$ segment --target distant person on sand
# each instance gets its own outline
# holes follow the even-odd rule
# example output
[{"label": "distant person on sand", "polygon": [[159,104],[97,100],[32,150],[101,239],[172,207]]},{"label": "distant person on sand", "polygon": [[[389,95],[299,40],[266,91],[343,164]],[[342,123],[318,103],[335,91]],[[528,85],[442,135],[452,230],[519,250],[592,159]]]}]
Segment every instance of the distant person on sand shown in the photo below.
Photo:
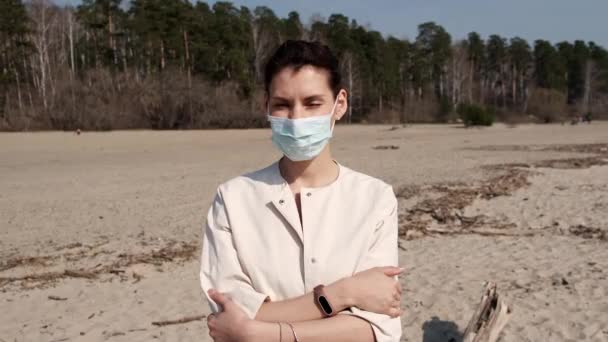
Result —
[{"label": "distant person on sand", "polygon": [[401,336],[400,307],[401,290],[397,277],[402,271],[398,266],[398,216],[397,199],[391,186],[377,179],[350,169],[333,159],[329,143],[335,123],[348,111],[347,92],[342,87],[338,61],[328,47],[317,42],[287,41],[278,48],[265,67],[266,106],[272,134],[272,143],[284,156],[265,168],[229,180],[219,186],[208,214],[202,246],[200,282],[213,313],[208,318],[209,334],[215,342],[242,341],[299,341],[310,342],[325,341],[398,342]]}]

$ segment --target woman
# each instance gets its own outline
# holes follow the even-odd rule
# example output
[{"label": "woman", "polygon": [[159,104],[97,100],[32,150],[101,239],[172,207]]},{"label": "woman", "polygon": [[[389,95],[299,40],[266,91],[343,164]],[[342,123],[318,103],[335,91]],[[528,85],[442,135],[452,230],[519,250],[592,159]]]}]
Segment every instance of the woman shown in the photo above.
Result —
[{"label": "woman", "polygon": [[341,88],[338,61],[327,47],[318,43],[299,41],[287,41],[279,47],[265,67],[266,104],[272,131],[272,142],[284,155],[280,160],[265,168],[230,180],[220,185],[208,214],[202,248],[201,269],[201,284],[213,313],[208,318],[209,333],[215,342],[267,341],[363,341],[399,341],[401,334],[400,313],[400,287],[396,277],[402,270],[398,266],[397,200],[390,185],[341,165],[332,158],[328,141],[332,134],[334,125],[347,111],[347,92]]}]

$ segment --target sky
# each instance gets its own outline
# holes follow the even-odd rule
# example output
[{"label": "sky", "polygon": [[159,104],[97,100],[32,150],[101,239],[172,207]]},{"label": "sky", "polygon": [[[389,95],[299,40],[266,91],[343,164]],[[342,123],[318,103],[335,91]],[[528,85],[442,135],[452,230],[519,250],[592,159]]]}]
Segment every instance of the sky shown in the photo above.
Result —
[{"label": "sky", "polygon": [[[565,40],[572,41],[579,39],[594,42],[608,48],[608,0],[603,0],[231,0],[235,5],[253,8],[257,6],[266,6],[274,10],[279,17],[285,17],[291,10],[296,10],[305,24],[313,14],[319,14],[327,19],[332,13],[341,13],[363,25],[368,25],[374,30],[382,32],[385,36],[392,35],[398,38],[414,39],[417,34],[417,26],[422,22],[433,21],[443,26],[455,40],[465,38],[469,32],[475,31],[486,37],[494,33],[509,38],[517,36],[527,39],[531,43],[537,39],[547,39],[554,43]],[[79,0],[54,0],[59,4],[79,4]],[[212,5],[216,1],[206,1]]]}]

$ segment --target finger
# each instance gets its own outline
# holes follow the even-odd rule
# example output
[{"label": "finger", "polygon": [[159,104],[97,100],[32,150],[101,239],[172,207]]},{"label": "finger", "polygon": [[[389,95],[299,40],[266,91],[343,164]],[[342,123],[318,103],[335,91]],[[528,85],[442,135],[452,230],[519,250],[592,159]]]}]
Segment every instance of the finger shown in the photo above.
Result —
[{"label": "finger", "polygon": [[393,295],[393,299],[397,301],[400,301],[401,297],[400,293],[398,292],[394,292]]},{"label": "finger", "polygon": [[394,276],[398,275],[402,273],[404,269],[402,268],[391,266],[384,268],[384,274],[388,276]]},{"label": "finger", "polygon": [[229,298],[222,293],[219,292],[211,288],[208,292],[209,295],[212,300],[223,308],[226,309],[226,304],[227,306],[231,302]]},{"label": "finger", "polygon": [[215,315],[209,315],[209,317],[207,319],[207,325],[210,330],[214,328],[215,327],[215,323],[216,317]]},{"label": "finger", "polygon": [[401,285],[398,281],[396,284],[396,287],[397,291],[400,295],[402,294],[402,290]]},{"label": "finger", "polygon": [[391,308],[390,311],[389,315],[394,318],[397,317],[399,317],[401,314],[401,310],[397,308]]}]

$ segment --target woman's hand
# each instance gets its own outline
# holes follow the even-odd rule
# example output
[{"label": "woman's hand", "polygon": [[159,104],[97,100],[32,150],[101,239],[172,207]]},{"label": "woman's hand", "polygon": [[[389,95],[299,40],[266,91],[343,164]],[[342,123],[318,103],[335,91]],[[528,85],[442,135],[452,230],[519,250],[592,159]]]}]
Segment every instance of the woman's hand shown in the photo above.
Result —
[{"label": "woman's hand", "polygon": [[208,292],[211,299],[213,300],[223,308],[222,312],[208,315],[207,322],[209,330],[209,334],[215,342],[245,342],[250,341],[249,335],[254,321],[250,319],[242,309],[225,295],[211,288]]},{"label": "woman's hand", "polygon": [[392,317],[397,317],[401,315],[401,311],[400,307],[402,290],[398,281],[393,277],[402,273],[403,269],[397,267],[390,266],[386,267],[377,267],[364,271],[358,272],[351,277],[340,280],[343,292],[349,294],[353,305],[363,310],[388,315]]}]

